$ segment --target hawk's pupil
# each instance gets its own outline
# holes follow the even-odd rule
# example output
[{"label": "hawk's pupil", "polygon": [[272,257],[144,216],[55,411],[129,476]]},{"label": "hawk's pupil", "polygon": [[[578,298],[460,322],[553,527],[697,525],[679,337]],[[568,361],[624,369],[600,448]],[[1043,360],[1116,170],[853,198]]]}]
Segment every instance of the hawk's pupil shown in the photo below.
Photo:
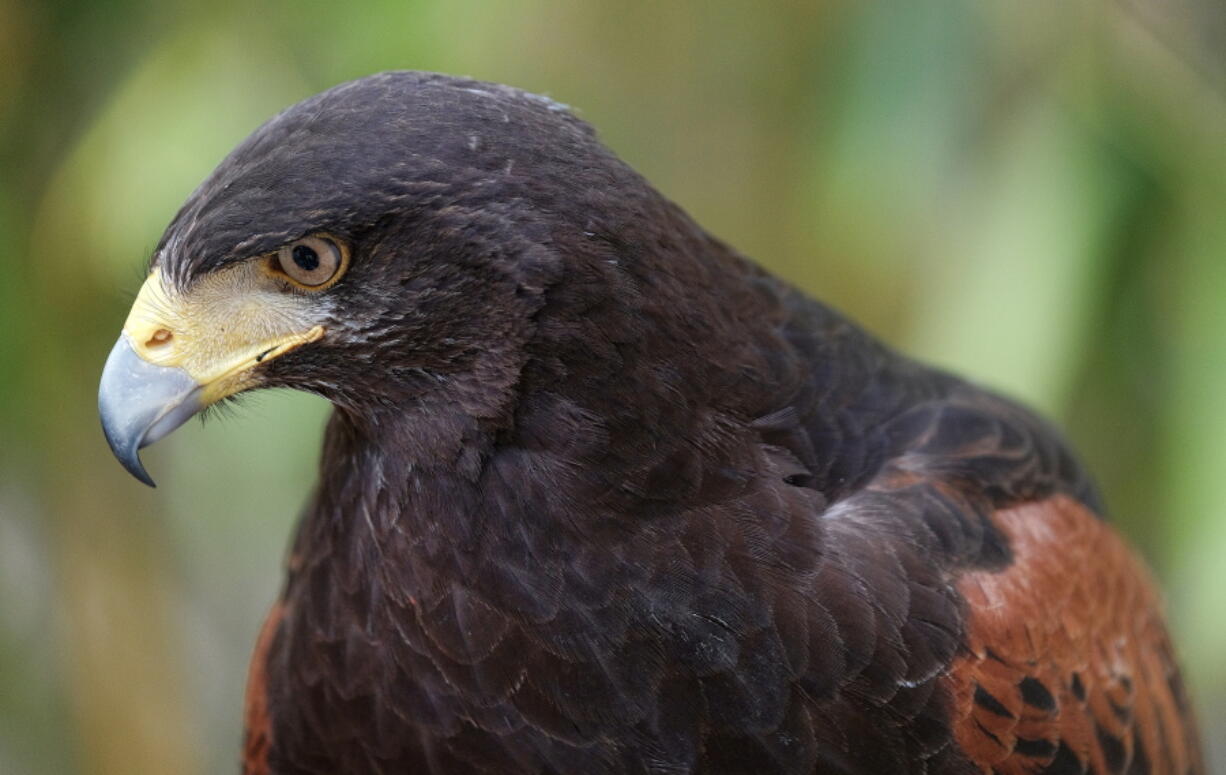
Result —
[{"label": "hawk's pupil", "polygon": [[310,247],[305,245],[295,245],[292,250],[292,258],[296,265],[305,271],[313,271],[320,265],[319,257],[316,251]]}]

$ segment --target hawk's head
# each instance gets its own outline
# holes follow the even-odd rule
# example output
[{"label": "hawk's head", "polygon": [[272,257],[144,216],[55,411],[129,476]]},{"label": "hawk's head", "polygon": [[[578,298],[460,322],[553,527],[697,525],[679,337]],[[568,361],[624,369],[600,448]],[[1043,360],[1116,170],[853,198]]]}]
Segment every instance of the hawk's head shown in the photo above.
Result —
[{"label": "hawk's head", "polygon": [[99,399],[103,427],[114,452],[133,475],[152,485],[136,453],[214,402],[257,387],[292,387],[320,394],[371,427],[378,427],[381,412],[457,406],[470,418],[496,419],[514,388],[545,289],[565,270],[593,286],[604,283],[598,255],[612,243],[624,239],[648,211],[666,207],[648,186],[596,141],[590,128],[555,102],[502,86],[415,72],[393,72],[346,83],[295,105],[266,123],[229,155],[182,207],[157,246],[148,275],[104,370]]}]

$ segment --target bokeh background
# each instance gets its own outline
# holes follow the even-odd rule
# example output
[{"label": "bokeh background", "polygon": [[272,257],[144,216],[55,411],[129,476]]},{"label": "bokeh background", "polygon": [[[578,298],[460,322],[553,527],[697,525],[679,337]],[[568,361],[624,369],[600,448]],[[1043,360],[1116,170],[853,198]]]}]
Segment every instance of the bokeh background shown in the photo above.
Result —
[{"label": "bokeh background", "polygon": [[281,558],[297,512],[310,489],[326,405],[302,394],[260,394],[228,420],[187,427],[145,453],[160,489],[148,491],[123,472],[107,450],[94,413],[97,378],[162,229],[183,199],[234,144],[279,108],[345,79],[392,67],[440,70],[511,83],[574,105],[619,153],[711,229],[772,269],[857,318],[896,346],[1024,398],[1062,423],[1100,478],[1114,517],[1152,563],[1168,591],[1171,616],[1215,761],[1226,772],[1226,140],[1226,7],[1218,0],[798,0],[794,2],[575,0],[193,3],[165,0],[0,0],[0,773],[222,773],[236,770],[245,665],[260,619],[278,589]]}]

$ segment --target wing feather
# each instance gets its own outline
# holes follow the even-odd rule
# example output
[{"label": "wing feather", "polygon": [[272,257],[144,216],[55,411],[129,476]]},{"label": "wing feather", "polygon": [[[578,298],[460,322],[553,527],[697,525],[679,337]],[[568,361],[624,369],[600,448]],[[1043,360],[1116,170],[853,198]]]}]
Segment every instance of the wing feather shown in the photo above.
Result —
[{"label": "wing feather", "polygon": [[955,700],[954,735],[967,756],[985,773],[1082,772],[1109,773],[1187,773],[1204,771],[1188,703],[1180,684],[1170,678],[1178,675],[1156,588],[1146,568],[1123,540],[1088,508],[1065,494],[997,511],[991,518],[1012,546],[1013,562],[1003,570],[965,572],[956,584],[968,607],[965,655],[956,660],[948,676]]}]

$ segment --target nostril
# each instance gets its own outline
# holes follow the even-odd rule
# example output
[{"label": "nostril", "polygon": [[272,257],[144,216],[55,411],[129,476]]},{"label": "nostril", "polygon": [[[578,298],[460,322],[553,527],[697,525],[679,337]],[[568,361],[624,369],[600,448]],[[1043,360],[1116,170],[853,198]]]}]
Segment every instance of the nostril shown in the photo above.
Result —
[{"label": "nostril", "polygon": [[146,347],[157,347],[165,345],[170,342],[173,337],[172,331],[162,328],[154,332],[146,343]]}]

